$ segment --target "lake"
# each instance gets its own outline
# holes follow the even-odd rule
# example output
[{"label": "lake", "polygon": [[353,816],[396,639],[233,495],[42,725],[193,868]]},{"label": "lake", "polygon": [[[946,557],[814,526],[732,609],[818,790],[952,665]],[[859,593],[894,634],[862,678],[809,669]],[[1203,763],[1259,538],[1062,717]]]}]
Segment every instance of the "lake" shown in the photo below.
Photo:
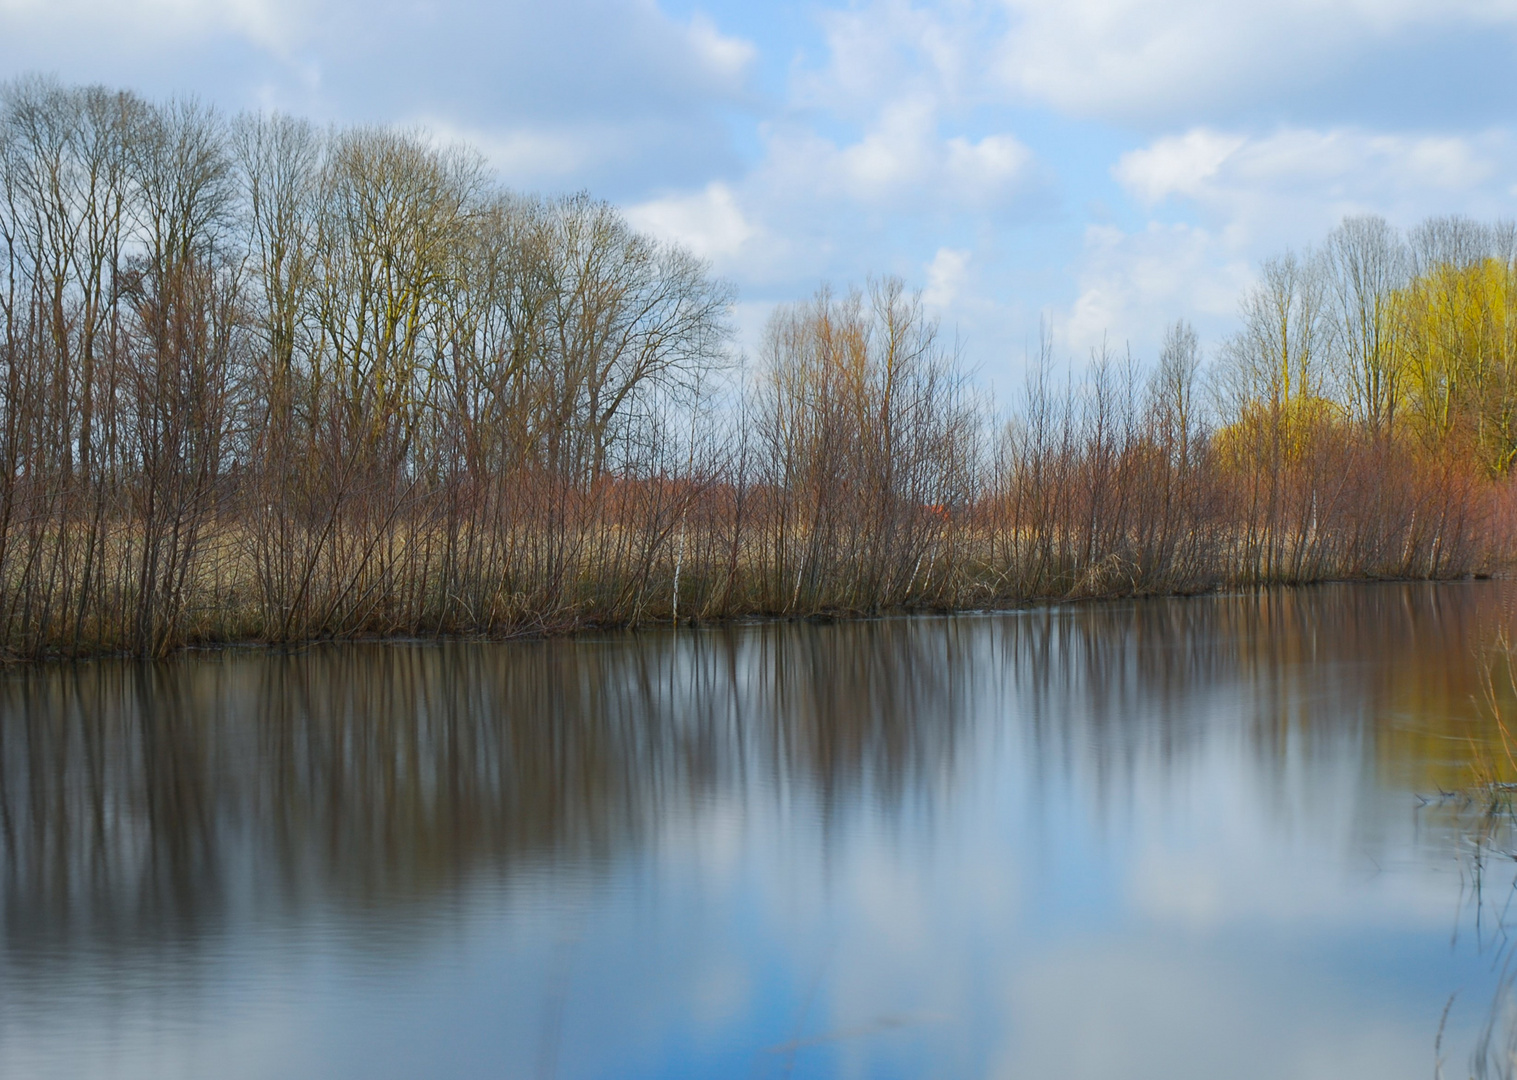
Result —
[{"label": "lake", "polygon": [[194,653],[156,664],[110,661],[5,672],[0,693],[0,1076],[65,1078],[716,1077],[1398,1078],[1465,1077],[1489,1023],[1495,1048],[1507,1041],[1504,932],[1515,864],[1459,797],[1480,760],[1503,760],[1484,688],[1493,645],[1517,616],[1514,586],[1477,581],[1444,585],[1359,585],[954,616],[650,631],[504,643],[391,643]]}]

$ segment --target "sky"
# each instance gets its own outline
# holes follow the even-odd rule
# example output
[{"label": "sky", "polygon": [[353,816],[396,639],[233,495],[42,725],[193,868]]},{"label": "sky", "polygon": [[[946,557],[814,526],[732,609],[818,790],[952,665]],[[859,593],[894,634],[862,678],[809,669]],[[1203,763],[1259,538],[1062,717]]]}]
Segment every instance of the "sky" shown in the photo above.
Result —
[{"label": "sky", "polygon": [[1438,213],[1494,218],[1517,214],[1517,122],[1510,74],[1517,59],[1517,0],[981,0],[739,3],[735,0],[435,0],[0,0],[0,79],[33,71],[160,96],[193,95],[226,111],[277,109],[325,122],[420,125],[441,139],[472,143],[511,187],[543,193],[587,191],[618,204],[639,228],[687,245],[738,287],[737,342],[751,352],[774,305],[892,273],[912,284],[983,382],[999,394],[1015,390],[1044,323],[1061,358],[1077,364],[1102,344],[1151,360],[1167,323],[1188,318],[1212,351],[1234,327],[1238,302],[1264,256],[1317,243],[1345,214],[1379,213],[1401,227]]}]

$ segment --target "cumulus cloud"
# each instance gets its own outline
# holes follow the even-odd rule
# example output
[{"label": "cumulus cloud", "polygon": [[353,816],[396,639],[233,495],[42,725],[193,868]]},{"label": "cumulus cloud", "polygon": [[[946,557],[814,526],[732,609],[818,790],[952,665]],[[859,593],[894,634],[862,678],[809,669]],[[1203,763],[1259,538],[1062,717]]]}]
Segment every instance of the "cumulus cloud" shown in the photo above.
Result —
[{"label": "cumulus cloud", "polygon": [[1291,94],[1303,84],[1329,82],[1365,55],[1426,41],[1430,35],[1508,33],[1517,22],[1517,3],[1505,0],[1239,0],[1224,5],[1207,0],[1005,0],[1010,26],[1000,44],[997,69],[1006,87],[1070,113],[1111,118],[1161,120],[1216,107],[1234,107]]},{"label": "cumulus cloud", "polygon": [[0,0],[0,70],[57,72],[65,81],[120,83],[150,94],[195,93],[230,109],[263,106],[339,122],[424,124],[467,132],[512,178],[555,186],[588,187],[612,198],[662,185],[703,183],[736,161],[728,135],[728,111],[747,102],[756,46],[701,15],[676,18],[651,1],[572,0],[547,5],[525,0],[445,0],[420,4],[404,0],[120,0]]},{"label": "cumulus cloud", "polygon": [[757,230],[739,207],[732,189],[724,183],[714,182],[697,192],[671,195],[636,204],[627,209],[628,220],[636,227],[658,237],[681,244],[698,256],[715,261],[730,262],[756,237]]},{"label": "cumulus cloud", "polygon": [[991,35],[993,9],[977,2],[917,7],[899,0],[881,0],[840,11],[824,11],[819,17],[826,43],[825,64],[795,71],[789,93],[794,103],[853,118],[874,116],[882,101],[908,96],[927,98],[941,106],[977,98],[982,86],[986,43]]},{"label": "cumulus cloud", "polygon": [[1224,201],[1241,188],[1327,186],[1332,192],[1379,194],[1389,189],[1411,192],[1462,192],[1477,189],[1498,171],[1497,157],[1509,153],[1507,137],[1498,131],[1478,139],[1456,135],[1408,135],[1375,133],[1342,128],[1330,130],[1286,129],[1256,139],[1198,128],[1177,136],[1169,136],[1121,156],[1113,172],[1133,193],[1150,205],[1175,195],[1207,202]]},{"label": "cumulus cloud", "polygon": [[[1517,29],[1517,0],[1237,0],[1226,5],[1207,0],[962,0],[917,4],[899,0],[875,0],[819,16],[826,44],[826,63],[797,72],[795,99],[862,116],[901,88],[928,89],[941,101],[966,104],[1045,105],[1063,114],[1161,128],[1205,118],[1220,122],[1257,109],[1354,120],[1412,109],[1458,123],[1476,110],[1499,116],[1502,80]],[[1499,59],[1489,54],[1493,42],[1503,42]]]},{"label": "cumulus cloud", "polygon": [[939,249],[926,267],[926,284],[922,296],[924,302],[930,307],[942,309],[950,307],[963,289],[969,275],[971,251],[944,247]]},{"label": "cumulus cloud", "polygon": [[0,23],[12,33],[40,37],[71,34],[84,38],[109,35],[121,46],[123,34],[133,43],[189,41],[222,34],[242,38],[259,47],[283,54],[300,33],[303,23],[300,6],[274,0],[123,0],[108,3],[101,0],[0,0]]},{"label": "cumulus cloud", "polygon": [[1011,133],[992,133],[974,139],[961,135],[945,136],[933,105],[918,98],[890,102],[857,140],[840,145],[808,128],[781,129],[769,140],[767,157],[756,172],[762,183],[776,193],[844,201],[863,206],[911,211],[1004,205],[1025,194],[1037,179],[1033,153]]},{"label": "cumulus cloud", "polygon": [[553,187],[571,183],[576,176],[615,160],[627,150],[626,143],[636,135],[614,127],[527,126],[494,130],[460,126],[445,117],[421,116],[413,121],[442,145],[466,147],[482,156],[487,163],[505,183],[524,188]]},{"label": "cumulus cloud", "polygon": [[735,89],[741,86],[756,58],[757,50],[753,44],[743,39],[722,34],[713,21],[707,16],[697,13],[686,27],[686,36],[701,66],[730,88]]},{"label": "cumulus cloud", "polygon": [[1122,155],[1114,170],[1115,175],[1137,197],[1150,206],[1172,195],[1200,196],[1214,182],[1222,168],[1248,141],[1243,136],[1196,129],[1182,135],[1163,138],[1148,147]]},{"label": "cumulus cloud", "polygon": [[1494,216],[1505,211],[1506,181],[1517,162],[1511,134],[1497,129],[1476,135],[1375,132],[1352,128],[1312,129],[1287,127],[1259,137],[1199,128],[1157,140],[1120,156],[1112,175],[1139,201],[1151,210],[1167,202],[1191,207],[1216,226],[1231,230],[1235,245],[1302,243],[1326,230],[1346,214],[1374,212],[1408,223],[1425,215],[1455,211]]},{"label": "cumulus cloud", "polygon": [[1083,256],[1077,276],[1078,294],[1055,327],[1057,337],[1069,352],[1079,356],[1108,338],[1131,341],[1140,353],[1149,352],[1162,335],[1164,326],[1181,317],[1191,320],[1212,339],[1222,336],[1236,309],[1237,299],[1252,277],[1249,259],[1212,231],[1192,225],[1150,223],[1132,234],[1112,226],[1090,226],[1086,231]]},{"label": "cumulus cloud", "polygon": [[[1111,174],[1150,218],[1140,226],[1091,225],[1086,228],[1074,302],[1060,313],[1061,338],[1077,354],[1109,334],[1130,338],[1150,352],[1165,323],[1183,315],[1214,341],[1231,329],[1238,301],[1260,259],[1286,248],[1314,245],[1347,214],[1376,213],[1406,227],[1429,215],[1457,212],[1493,218],[1506,211],[1508,181],[1517,164],[1511,135],[1498,129],[1473,135],[1380,132],[1344,127],[1321,129],[1285,127],[1260,135],[1198,127],[1159,138],[1119,156]],[[1191,220],[1160,220],[1178,214]]]}]

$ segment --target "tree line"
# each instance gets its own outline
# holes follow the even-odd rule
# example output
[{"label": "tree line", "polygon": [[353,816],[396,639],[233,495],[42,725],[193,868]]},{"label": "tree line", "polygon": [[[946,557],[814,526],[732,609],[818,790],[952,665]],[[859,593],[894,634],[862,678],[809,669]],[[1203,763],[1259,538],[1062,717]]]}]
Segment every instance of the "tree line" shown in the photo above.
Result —
[{"label": "tree line", "polygon": [[130,93],[23,78],[0,91],[0,648],[15,658],[125,651],[154,656],[184,644],[406,634],[499,634],[696,619],[998,605],[1040,598],[1137,594],[1352,576],[1450,576],[1490,570],[1506,557],[1504,478],[1511,464],[1511,229],[1433,221],[1405,240],[1374,219],[1346,221],[1319,253],[1270,261],[1244,306],[1243,330],[1204,372],[1194,331],[1176,323],[1153,370],[1102,351],[1082,381],[1059,383],[1044,339],[1024,401],[1004,416],[976,390],[916,296],[894,279],[781,307],[751,363],[733,360],[729,315],[735,292],[687,251],[637,232],[614,207],[584,195],[541,199],[503,189],[473,153],[390,128],[323,129],[283,115],[222,116],[192,101],[150,102]]}]

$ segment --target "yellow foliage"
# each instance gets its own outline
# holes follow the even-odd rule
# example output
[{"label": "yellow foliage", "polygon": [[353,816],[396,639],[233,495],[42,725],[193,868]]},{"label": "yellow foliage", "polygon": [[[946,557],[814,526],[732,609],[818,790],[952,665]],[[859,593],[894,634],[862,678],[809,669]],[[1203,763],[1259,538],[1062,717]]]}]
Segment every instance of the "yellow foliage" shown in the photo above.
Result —
[{"label": "yellow foliage", "polygon": [[[1443,460],[1465,462],[1496,478],[1508,474],[1517,458],[1517,266],[1503,258],[1486,258],[1468,262],[1437,264],[1383,297],[1388,339],[1377,346],[1375,377],[1385,396],[1374,409],[1376,433],[1402,439]],[[1287,311],[1274,323],[1263,316],[1254,320],[1259,328],[1241,347],[1254,366],[1243,365],[1248,387],[1235,421],[1218,432],[1215,445],[1223,464],[1239,470],[1299,461],[1314,439],[1351,419],[1353,400],[1337,402],[1327,396],[1326,387],[1309,383],[1303,315],[1290,325]],[[1352,348],[1339,348],[1338,363],[1352,364]],[[1351,382],[1356,372],[1340,369],[1338,383]],[[1293,352],[1300,352],[1299,374],[1293,370]],[[1282,287],[1266,297],[1288,294]]]},{"label": "yellow foliage", "polygon": [[1289,464],[1301,460],[1316,440],[1339,420],[1341,408],[1329,399],[1315,395],[1299,395],[1281,403],[1254,401],[1245,403],[1237,420],[1220,429],[1214,437],[1213,446],[1221,464],[1230,471],[1252,472],[1269,463]]},{"label": "yellow foliage", "polygon": [[1505,475],[1517,454],[1517,433],[1513,423],[1517,401],[1517,273],[1503,260],[1488,259],[1467,266],[1441,265],[1420,276],[1394,296],[1405,400],[1400,406],[1408,423],[1427,448],[1471,455],[1491,475]]}]

